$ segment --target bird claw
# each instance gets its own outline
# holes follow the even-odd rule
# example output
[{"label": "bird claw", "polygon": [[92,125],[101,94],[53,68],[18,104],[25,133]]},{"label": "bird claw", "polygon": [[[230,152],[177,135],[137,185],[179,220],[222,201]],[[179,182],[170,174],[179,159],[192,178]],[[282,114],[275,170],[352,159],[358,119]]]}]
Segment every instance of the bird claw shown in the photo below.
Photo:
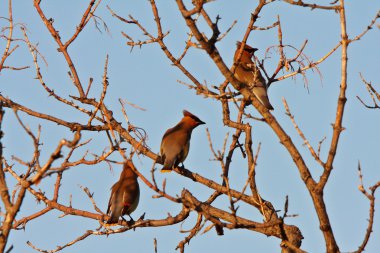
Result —
[{"label": "bird claw", "polygon": [[[134,219],[130,216],[129,215],[130,219],[131,220],[127,221],[126,222],[128,226],[128,227],[132,227],[136,222],[135,223]],[[137,227],[133,227],[134,232],[136,228]]]},{"label": "bird claw", "polygon": [[141,221],[144,220],[145,216],[146,213],[144,212],[139,218],[137,221]]}]

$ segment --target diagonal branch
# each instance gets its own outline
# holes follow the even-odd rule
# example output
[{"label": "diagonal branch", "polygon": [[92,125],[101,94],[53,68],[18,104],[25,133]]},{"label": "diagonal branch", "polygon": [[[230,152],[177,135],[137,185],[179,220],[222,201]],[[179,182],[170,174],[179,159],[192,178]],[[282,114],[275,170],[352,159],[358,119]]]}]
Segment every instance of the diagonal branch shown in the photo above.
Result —
[{"label": "diagonal branch", "polygon": [[376,190],[380,187],[380,181],[371,187],[369,187],[370,192],[367,191],[364,186],[363,181],[363,177],[361,167],[359,162],[358,167],[358,169],[360,184],[358,188],[363,194],[370,202],[369,215],[368,224],[367,228],[363,241],[359,247],[354,253],[360,253],[364,251],[367,244],[373,231],[374,218],[375,208],[375,194]]},{"label": "diagonal branch", "polygon": [[[43,22],[58,45],[59,46],[59,50],[64,56],[70,70],[73,77],[73,82],[77,89],[80,97],[84,97],[85,94],[78,74],[70,55],[69,54],[67,50],[67,47],[71,42],[68,44],[64,44],[61,39],[59,33],[55,28],[53,25],[53,20],[46,17],[45,14],[41,8],[40,4],[41,0],[34,0],[34,6],[40,17]],[[74,40],[78,35],[78,34],[76,34]],[[76,31],[79,33],[81,30],[78,32],[78,30]]]},{"label": "diagonal branch", "polygon": [[[188,190],[184,189],[181,194],[182,199],[185,206],[192,210],[195,210],[200,213],[204,215],[224,220],[229,223],[220,223],[224,226],[230,229],[237,228],[243,228],[254,231],[259,232],[268,236],[274,236],[280,238],[282,238],[281,232],[279,226],[279,222],[268,222],[262,223],[256,222],[234,215],[222,210],[201,202],[192,195]],[[289,229],[293,226],[286,225],[284,224],[285,229]]]},{"label": "diagonal branch", "polygon": [[[225,64],[216,48],[211,48],[207,41],[206,42],[195,23],[193,19],[190,18],[183,15],[185,19],[186,23],[191,30],[195,37],[209,55],[224,76],[236,89],[240,91],[245,99],[249,101],[251,100],[253,105],[260,113],[264,118],[268,125],[271,127],[287,150],[292,157],[299,170],[302,179],[307,186],[311,188],[315,187],[315,182],[312,177],[310,172],[297,148],[295,146],[291,139],[286,133],[281,126],[277,121],[265,107],[258,101],[256,97],[251,94],[249,90],[245,89],[241,89],[239,81],[235,78],[233,74]],[[178,6],[181,12],[183,12],[185,8],[184,4],[182,0],[176,0]]]},{"label": "diagonal branch", "polygon": [[98,2],[93,9],[93,7],[95,3],[96,0],[91,0],[84,14],[83,15],[81,20],[79,24],[76,28],[76,31],[68,41],[64,44],[64,48],[67,48],[78,36],[83,29],[87,24],[89,20],[93,17],[95,11],[99,4],[100,4],[101,0],[98,1]]},{"label": "diagonal branch", "polygon": [[296,129],[299,135],[302,139],[304,142],[304,143],[308,148],[311,154],[314,158],[324,169],[325,165],[313,148],[308,140],[305,136],[304,134],[295,121],[294,117],[291,113],[288,105],[284,97],[283,99],[283,103],[286,110],[286,114],[291,120],[295,129]]}]

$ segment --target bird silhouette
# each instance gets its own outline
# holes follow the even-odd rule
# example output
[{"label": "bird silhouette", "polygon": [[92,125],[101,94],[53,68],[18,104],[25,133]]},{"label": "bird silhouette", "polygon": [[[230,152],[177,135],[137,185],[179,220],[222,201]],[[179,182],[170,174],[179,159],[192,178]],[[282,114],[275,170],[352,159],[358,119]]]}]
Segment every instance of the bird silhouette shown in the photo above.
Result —
[{"label": "bird silhouette", "polygon": [[191,136],[193,129],[200,125],[205,123],[196,116],[185,110],[183,112],[183,117],[179,123],[175,126],[167,130],[163,136],[160,149],[160,153],[162,161],[164,165],[160,172],[170,172],[174,168],[176,168],[179,164],[184,162],[188,154],[190,146],[190,142]]},{"label": "bird silhouette", "polygon": [[108,205],[107,213],[110,217],[107,222],[107,224],[119,223],[119,218],[127,214],[132,219],[130,215],[138,206],[140,193],[138,181],[137,180],[137,176],[130,166],[134,166],[130,160],[124,163],[122,172],[121,172],[119,180],[112,186],[111,190],[111,194]]},{"label": "bird silhouette", "polygon": [[[235,70],[235,77],[249,89],[251,93],[255,95],[258,100],[269,110],[273,110],[274,109],[269,100],[267,92],[267,87],[266,82],[261,73],[259,69],[256,65],[252,58],[254,54],[258,49],[257,48],[253,48],[249,45],[245,45],[241,56],[240,61]],[[234,61],[236,62],[239,54],[239,50],[242,42],[237,41],[237,48],[234,57]]]}]

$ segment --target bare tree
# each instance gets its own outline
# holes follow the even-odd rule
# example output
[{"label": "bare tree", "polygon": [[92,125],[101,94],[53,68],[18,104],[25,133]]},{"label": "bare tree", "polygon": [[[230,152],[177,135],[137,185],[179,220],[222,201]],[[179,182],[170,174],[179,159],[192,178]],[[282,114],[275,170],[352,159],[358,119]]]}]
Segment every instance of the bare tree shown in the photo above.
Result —
[{"label": "bare tree", "polygon": [[[8,24],[3,27],[1,38],[5,45],[0,64],[0,73],[11,71],[19,73],[32,70],[40,85],[56,104],[80,114],[81,120],[71,121],[59,113],[49,114],[41,110],[36,110],[26,102],[0,93],[0,122],[2,127],[8,123],[7,115],[14,115],[32,143],[33,152],[32,157],[5,156],[0,144],[1,161],[0,180],[3,219],[1,225],[0,252],[10,252],[13,246],[6,247],[11,229],[24,229],[28,223],[36,219],[43,219],[45,214],[55,210],[63,214],[99,221],[100,227],[94,230],[88,230],[82,235],[55,249],[46,251],[29,242],[29,246],[40,252],[58,252],[93,235],[107,235],[126,232],[137,228],[169,226],[186,221],[191,213],[196,213],[197,219],[185,238],[178,243],[177,250],[185,253],[185,246],[198,234],[215,228],[217,234],[222,236],[225,228],[230,230],[241,229],[279,238],[282,252],[305,252],[302,248],[303,235],[299,227],[290,224],[289,203],[287,197],[284,206],[276,207],[271,200],[263,198],[256,176],[256,167],[260,152],[260,144],[254,148],[252,123],[263,122],[275,134],[279,142],[291,157],[305,188],[310,196],[324,241],[326,252],[340,252],[339,244],[334,233],[324,197],[325,190],[334,169],[334,162],[338,152],[347,100],[348,48],[366,35],[375,25],[380,16],[380,11],[372,13],[368,20],[368,26],[356,37],[348,37],[347,30],[345,0],[338,0],[326,5],[312,4],[301,1],[284,0],[280,3],[288,7],[297,6],[304,11],[317,10],[334,13],[338,16],[341,39],[318,59],[312,60],[303,52],[308,45],[307,40],[300,43],[301,47],[285,44],[280,16],[271,24],[265,27],[257,25],[258,18],[277,1],[270,0],[258,0],[243,35],[235,40],[242,41],[238,58],[231,67],[224,60],[217,46],[228,34],[236,22],[224,31],[219,31],[220,16],[213,18],[206,9],[212,1],[198,0],[186,3],[181,0],[176,0],[177,10],[187,27],[187,40],[182,52],[176,55],[165,42],[170,33],[161,21],[160,12],[155,0],[150,0],[151,13],[146,16],[154,18],[155,29],[131,15],[125,16],[98,0],[90,0],[74,32],[68,36],[55,25],[54,19],[45,9],[50,3],[34,0],[34,11],[46,28],[42,33],[48,33],[58,49],[57,53],[67,65],[71,86],[55,92],[51,83],[59,80],[48,81],[44,76],[43,63],[48,63],[36,42],[32,40],[26,24],[14,23],[12,1],[8,0],[8,17],[3,18]],[[221,170],[222,177],[208,178],[185,167],[174,168],[174,172],[214,191],[207,199],[202,199],[185,187],[179,196],[166,192],[166,181],[159,182],[156,178],[156,164],[161,164],[158,152],[149,148],[147,141],[147,132],[130,121],[126,106],[140,107],[120,99],[122,116],[107,104],[109,81],[109,56],[105,58],[100,94],[94,96],[93,78],[85,79],[78,70],[71,48],[92,20],[99,29],[108,30],[108,26],[97,13],[99,8],[107,8],[115,23],[123,27],[135,29],[136,34],[121,32],[131,50],[137,47],[143,50],[147,44],[158,44],[165,56],[188,80],[179,83],[195,91],[196,95],[219,102],[222,113],[222,123],[234,134],[217,138],[224,139],[222,149],[216,150],[211,133],[207,131],[210,149]],[[340,83],[336,104],[335,119],[332,125],[331,137],[321,139],[317,147],[313,146],[296,121],[287,101],[282,99],[286,114],[309,152],[304,153],[289,132],[285,130],[283,121],[265,108],[246,86],[235,78],[234,72],[252,32],[261,32],[269,30],[276,30],[278,43],[267,50],[276,53],[278,60],[273,71],[269,69],[267,60],[255,59],[265,77],[269,89],[274,84],[290,78],[301,76],[308,87],[307,74],[310,70],[319,72],[322,64],[333,55],[340,54]],[[85,165],[108,164],[120,164],[127,160],[137,160],[143,156],[149,158],[153,165],[151,171],[141,170],[137,165],[134,169],[143,184],[151,189],[157,202],[164,198],[182,207],[177,214],[157,219],[147,219],[143,216],[133,223],[119,220],[118,227],[104,225],[108,217],[98,205],[88,187],[81,187],[93,206],[93,211],[85,210],[63,202],[59,199],[63,176],[70,170]],[[192,48],[200,50],[208,56],[224,81],[217,85],[211,86],[201,82],[194,71],[184,63]],[[359,189],[370,202],[368,227],[362,243],[355,252],[363,252],[370,238],[374,223],[375,194],[380,182],[366,189],[363,184],[361,169],[358,165],[361,183]],[[42,126],[55,123],[58,128],[66,130],[68,134],[62,135],[51,152],[41,145]],[[234,165],[233,158],[240,154],[245,158],[246,183],[236,190],[230,184],[230,172]],[[19,215],[27,194],[44,203],[45,207],[26,216]],[[239,215],[238,206],[242,202],[261,213],[263,221],[249,219]],[[20,50],[24,50],[23,60],[31,57],[34,66],[13,66],[12,56]],[[362,77],[375,105],[368,105],[359,98],[364,105],[370,108],[378,108],[379,95],[374,87]],[[99,153],[94,139],[84,139],[84,135],[108,140],[108,147]],[[315,177],[306,161],[310,157],[321,167],[321,174]],[[50,178],[55,178],[54,188],[44,191],[38,188],[39,183]],[[229,208],[218,208],[214,203],[224,195]],[[26,122],[33,119],[40,125],[37,131],[31,129]],[[329,149],[323,153],[320,148],[325,142]],[[259,116],[250,115],[251,108],[257,110]],[[20,38],[14,36],[14,29],[22,33]],[[9,188],[9,182],[18,182],[13,189]],[[45,160],[41,152],[50,153]]]}]

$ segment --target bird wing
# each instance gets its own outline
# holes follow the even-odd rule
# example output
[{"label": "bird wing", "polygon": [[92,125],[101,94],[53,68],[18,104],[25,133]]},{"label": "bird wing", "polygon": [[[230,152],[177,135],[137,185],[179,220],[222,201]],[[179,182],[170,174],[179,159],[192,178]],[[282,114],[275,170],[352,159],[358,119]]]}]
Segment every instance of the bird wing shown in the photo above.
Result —
[{"label": "bird wing", "polygon": [[246,71],[252,71],[252,63],[241,62],[240,61],[239,66],[245,70]]},{"label": "bird wing", "polygon": [[[180,123],[175,126],[167,130],[163,136],[160,148],[160,153],[164,160],[166,156],[165,151],[170,146],[168,145],[173,146],[173,141],[174,143],[175,139],[176,132],[180,131],[182,127],[181,124],[182,123]],[[178,147],[173,147],[176,148]]]},{"label": "bird wing", "polygon": [[125,185],[125,190],[123,191],[123,195],[122,200],[123,198],[123,204],[122,215],[129,214],[135,210],[137,206],[138,205],[140,192],[139,187],[137,180],[133,183],[129,182],[123,182]]},{"label": "bird wing", "polygon": [[273,107],[270,102],[267,94],[267,90],[263,87],[254,87],[253,86],[252,91],[256,97],[267,109],[272,110],[273,108]]},{"label": "bird wing", "polygon": [[107,222],[108,224],[117,223],[120,216],[121,216],[122,212],[122,206],[123,208],[120,198],[121,190],[121,184],[119,180],[118,182],[113,185],[111,189],[111,195],[108,206],[107,211],[107,213],[110,217]]},{"label": "bird wing", "polygon": [[254,84],[255,87],[261,87],[265,88],[265,90],[267,89],[266,82],[261,73],[259,69],[255,66],[253,70],[252,71],[252,72],[254,76],[255,83]]},{"label": "bird wing", "polygon": [[259,68],[256,66],[254,62],[250,61],[249,63],[245,63],[241,65],[236,69],[235,74],[236,78],[241,82],[247,85],[247,86],[250,90],[259,100],[267,109],[272,110],[273,106],[270,104],[269,99],[267,93],[267,88],[266,81],[262,75]]},{"label": "bird wing", "polygon": [[189,132],[184,129],[181,124],[177,124],[176,126],[168,130],[165,134],[162,140],[160,151],[161,151],[161,157],[165,157],[164,162],[165,166],[170,168],[175,164],[182,162],[186,158],[188,151],[188,145],[190,138]]},{"label": "bird wing", "polygon": [[106,212],[109,216],[110,214],[110,210],[115,198],[116,192],[117,192],[116,189],[118,187],[118,183],[120,182],[116,182],[111,188],[111,194],[108,204],[107,212]]},{"label": "bird wing", "polygon": [[171,128],[168,129],[165,133],[163,137],[163,140],[168,136],[182,129],[183,127],[182,125],[184,124],[181,122],[179,123],[175,126]]}]

